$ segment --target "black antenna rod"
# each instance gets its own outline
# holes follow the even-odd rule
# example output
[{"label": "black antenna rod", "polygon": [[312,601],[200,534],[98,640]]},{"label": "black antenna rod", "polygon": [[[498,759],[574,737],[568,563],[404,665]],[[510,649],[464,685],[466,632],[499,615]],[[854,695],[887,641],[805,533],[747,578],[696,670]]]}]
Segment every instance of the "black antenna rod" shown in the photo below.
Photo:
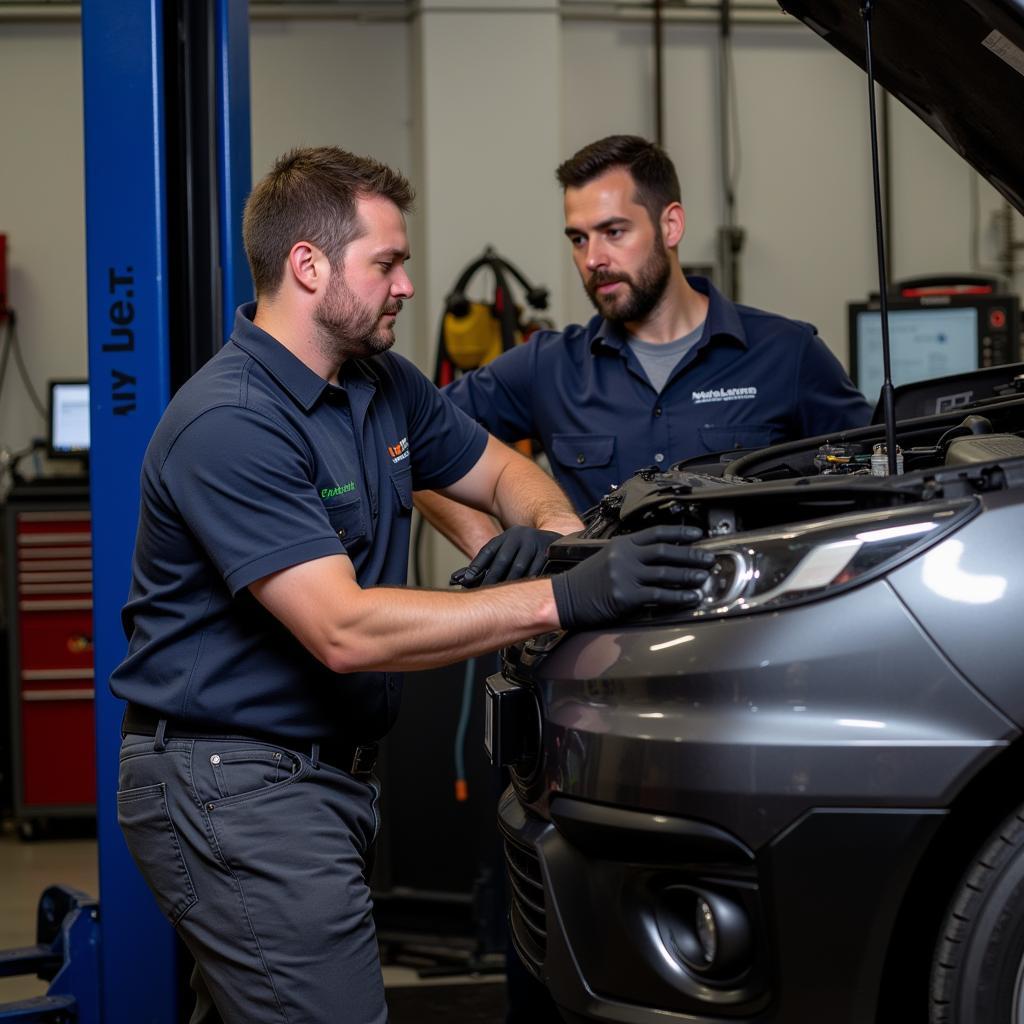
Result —
[{"label": "black antenna rod", "polygon": [[897,457],[895,427],[894,394],[891,372],[887,285],[888,275],[886,270],[876,117],[875,90],[871,28],[873,0],[862,0],[861,12],[865,25],[866,57],[866,68],[868,80],[869,106],[876,233],[884,375],[881,395],[884,417],[888,470],[889,475],[897,475]]}]

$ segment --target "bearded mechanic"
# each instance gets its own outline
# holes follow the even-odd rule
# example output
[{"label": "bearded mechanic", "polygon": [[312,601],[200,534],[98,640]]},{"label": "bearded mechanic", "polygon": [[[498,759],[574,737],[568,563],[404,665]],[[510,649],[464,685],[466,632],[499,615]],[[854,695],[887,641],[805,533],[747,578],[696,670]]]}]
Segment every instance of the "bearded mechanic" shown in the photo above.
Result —
[{"label": "bearded mechanic", "polygon": [[[704,278],[684,276],[677,256],[686,225],[678,178],[672,161],[660,147],[636,136],[614,135],[585,146],[556,170],[564,194],[565,230],[582,283],[598,314],[585,325],[543,332],[449,385],[444,392],[459,407],[501,440],[537,439],[547,456],[553,473],[579,512],[588,508],[638,469],[736,448],[751,448],[865,425],[872,409],[811,325],[729,301]],[[540,570],[550,536],[519,529],[495,538],[495,526],[484,517],[431,494],[417,494],[417,507],[473,560],[462,582],[466,585],[532,574]]]},{"label": "bearded mechanic", "polygon": [[413,192],[401,174],[373,160],[328,147],[291,152],[252,190],[242,229],[258,298],[238,311],[231,339],[171,400],[146,451],[130,596],[122,615],[130,647],[110,683],[126,702],[117,813],[130,851],[154,895],[195,959],[193,1024],[244,1024],[276,1022],[384,1024],[387,1014],[365,868],[379,823],[373,742],[387,731],[398,710],[401,670],[444,665],[547,630],[608,624],[644,604],[683,608],[697,601],[711,555],[684,546],[697,532],[663,527],[623,538],[558,579],[527,581],[465,594],[404,589],[413,487],[432,488],[511,523],[563,532],[581,525],[561,491],[540,470],[489,436],[404,359],[390,352],[401,303],[412,296],[405,218]]}]

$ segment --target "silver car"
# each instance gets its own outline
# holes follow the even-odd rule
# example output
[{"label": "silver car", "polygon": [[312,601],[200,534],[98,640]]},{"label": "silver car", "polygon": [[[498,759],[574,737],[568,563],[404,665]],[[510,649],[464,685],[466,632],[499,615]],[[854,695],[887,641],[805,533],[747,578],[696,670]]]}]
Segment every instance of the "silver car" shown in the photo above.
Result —
[{"label": "silver car", "polygon": [[[663,522],[700,524],[718,557],[701,606],[685,614],[640,617],[613,631],[544,635],[505,651],[503,671],[489,680],[488,745],[514,779],[499,808],[510,882],[512,930],[519,957],[550,990],[567,1021],[714,1024],[738,1020],[779,1024],[1023,1024],[1024,1014],[1024,393],[1017,365],[998,391],[985,376],[965,408],[897,423],[904,473],[873,476],[871,462],[884,431],[877,425],[746,454],[723,467],[687,465],[637,474],[587,515],[585,531],[552,547],[548,571],[559,571],[586,557],[613,536]],[[993,125],[1024,113],[1024,7],[1010,0],[965,0],[936,6],[920,0],[892,2],[876,78],[938,126],[1021,209],[1024,132],[993,146]],[[808,0],[785,5],[849,56],[864,60],[857,0]],[[1021,70],[1008,67],[980,43],[996,29],[1021,54]],[[957,68],[966,81],[947,75],[954,42],[979,51]],[[987,108],[972,89],[997,92]]]}]

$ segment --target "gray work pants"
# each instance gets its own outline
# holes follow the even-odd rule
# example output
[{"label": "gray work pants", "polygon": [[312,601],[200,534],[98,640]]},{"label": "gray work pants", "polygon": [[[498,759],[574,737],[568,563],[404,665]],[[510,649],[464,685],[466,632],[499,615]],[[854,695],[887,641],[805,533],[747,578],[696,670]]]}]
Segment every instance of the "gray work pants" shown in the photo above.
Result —
[{"label": "gray work pants", "polygon": [[193,1024],[386,1024],[387,1013],[366,872],[367,858],[379,825],[376,783],[310,760],[305,754],[253,740],[169,737],[160,743],[151,736],[128,734],[122,742],[117,815],[134,861],[198,964],[192,982],[197,998]]}]

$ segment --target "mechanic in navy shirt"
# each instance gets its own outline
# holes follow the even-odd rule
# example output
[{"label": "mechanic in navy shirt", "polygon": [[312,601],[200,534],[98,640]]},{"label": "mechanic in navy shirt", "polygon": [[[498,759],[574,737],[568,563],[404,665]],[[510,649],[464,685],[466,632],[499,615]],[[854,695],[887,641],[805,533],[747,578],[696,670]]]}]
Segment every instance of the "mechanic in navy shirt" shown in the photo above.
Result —
[{"label": "mechanic in navy shirt", "polygon": [[386,732],[398,709],[401,670],[444,665],[550,629],[599,626],[647,603],[686,608],[697,601],[711,555],[685,546],[695,532],[659,528],[624,538],[562,576],[465,594],[404,589],[413,488],[433,488],[515,525],[564,532],[581,525],[562,493],[546,474],[486,434],[404,359],[391,353],[395,319],[413,289],[404,266],[409,254],[404,218],[413,190],[397,171],[334,148],[298,150],[283,157],[247,200],[243,230],[258,301],[239,310],[231,340],[172,399],[146,451],[131,592],[123,617],[130,648],[110,680],[114,693],[127,700],[117,801],[119,820],[135,862],[196,960],[194,1024],[246,1024],[276,1022],[383,1024],[387,1016],[365,870],[379,824],[372,742]]},{"label": "mechanic in navy shirt", "polygon": [[[676,253],[686,227],[677,174],[671,161],[661,148],[636,136],[611,136],[585,147],[558,168],[557,177],[564,190],[566,233],[585,289],[599,314],[586,325],[542,332],[445,388],[448,397],[498,438],[510,442],[526,438],[539,440],[556,478],[581,513],[640,468],[738,448],[753,448],[867,424],[872,410],[811,325],[730,302],[703,278],[685,278]],[[472,557],[496,532],[487,519],[425,494],[416,501],[430,520]],[[514,572],[496,572],[498,548],[528,545],[530,539],[517,530],[472,564],[467,582],[515,577]],[[518,565],[535,565],[541,560],[518,551]]]}]

